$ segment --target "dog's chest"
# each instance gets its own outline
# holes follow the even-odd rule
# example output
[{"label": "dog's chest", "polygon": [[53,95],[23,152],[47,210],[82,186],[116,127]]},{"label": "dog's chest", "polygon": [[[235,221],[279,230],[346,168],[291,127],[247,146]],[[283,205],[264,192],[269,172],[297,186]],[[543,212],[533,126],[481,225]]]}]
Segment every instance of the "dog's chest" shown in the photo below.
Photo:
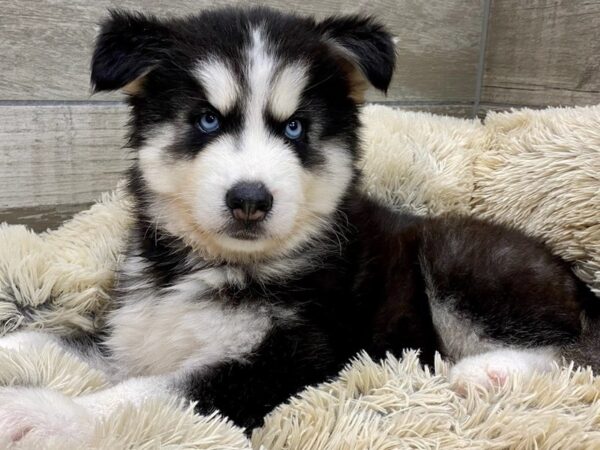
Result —
[{"label": "dog's chest", "polygon": [[264,305],[259,307],[255,303],[239,306],[230,306],[215,294],[214,283],[215,272],[200,272],[168,289],[156,290],[138,288],[124,298],[123,306],[111,314],[109,321],[111,332],[107,342],[116,364],[127,375],[154,375],[190,369],[199,369],[225,361],[242,359],[258,347],[273,324],[274,310]]}]

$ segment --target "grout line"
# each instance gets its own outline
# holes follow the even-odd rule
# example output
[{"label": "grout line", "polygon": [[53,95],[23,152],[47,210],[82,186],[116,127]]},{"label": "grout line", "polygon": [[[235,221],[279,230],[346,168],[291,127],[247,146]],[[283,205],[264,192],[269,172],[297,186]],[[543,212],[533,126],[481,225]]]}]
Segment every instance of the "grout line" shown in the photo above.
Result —
[{"label": "grout line", "polygon": [[472,105],[472,101],[454,101],[450,100],[430,101],[425,100],[421,101],[417,100],[406,101],[400,100],[387,100],[381,101],[367,101],[366,104],[376,104],[392,106],[468,106]]},{"label": "grout line", "polygon": [[493,109],[500,110],[523,109],[535,109],[533,110],[545,109],[549,107],[555,107],[558,105],[537,105],[521,104],[513,103],[491,102],[482,102],[480,105],[480,109],[488,110]]},{"label": "grout line", "polygon": [[125,102],[116,100],[0,100],[0,106],[82,106],[116,106],[125,105]]},{"label": "grout line", "polygon": [[491,5],[491,0],[482,0],[483,4],[482,23],[479,50],[479,56],[477,66],[475,93],[472,115],[474,118],[478,116],[480,107],[484,77],[485,62],[485,58],[487,43],[488,26],[489,22]]},{"label": "grout line", "polygon": [[[7,106],[117,106],[126,105],[125,101],[111,100],[0,100],[0,107]],[[469,106],[473,103],[469,101],[460,101],[442,100],[438,101],[416,100],[381,100],[377,101],[368,101],[367,104],[378,104],[394,106]]]}]

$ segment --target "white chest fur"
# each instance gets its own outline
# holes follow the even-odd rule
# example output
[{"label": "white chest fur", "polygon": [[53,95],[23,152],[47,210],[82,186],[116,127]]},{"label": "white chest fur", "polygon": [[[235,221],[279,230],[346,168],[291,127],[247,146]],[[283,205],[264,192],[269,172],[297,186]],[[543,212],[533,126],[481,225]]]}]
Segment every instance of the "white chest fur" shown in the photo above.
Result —
[{"label": "white chest fur", "polygon": [[129,300],[125,295],[124,306],[112,313],[109,320],[112,331],[107,343],[118,367],[128,376],[143,375],[157,375],[182,370],[197,369],[227,360],[243,359],[259,345],[272,325],[273,310],[264,306],[228,306],[221,300],[213,298],[215,273],[213,268],[188,277],[170,289],[156,290],[139,288],[131,292]]}]

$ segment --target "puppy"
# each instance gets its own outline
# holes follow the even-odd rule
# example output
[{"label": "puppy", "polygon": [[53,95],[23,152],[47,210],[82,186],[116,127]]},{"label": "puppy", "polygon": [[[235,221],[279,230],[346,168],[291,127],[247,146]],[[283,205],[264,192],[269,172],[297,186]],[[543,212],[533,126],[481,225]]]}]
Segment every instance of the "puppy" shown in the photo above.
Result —
[{"label": "puppy", "polygon": [[114,377],[114,387],[72,400],[48,389],[6,388],[0,390],[0,436],[15,441],[30,433],[89,440],[95,423],[124,402],[138,404],[149,397],[179,396],[195,401],[201,414],[217,409],[245,428],[257,427],[269,411],[301,389],[334,376],[353,355],[364,349],[375,359],[410,348],[420,349],[423,363],[431,363],[436,351],[457,362],[450,379],[460,389],[471,383],[491,387],[505,383],[513,374],[547,370],[562,356],[597,366],[591,322],[597,319],[597,300],[566,264],[541,244],[517,231],[469,218],[425,218],[391,211],[368,199],[359,190],[359,106],[368,85],[386,91],[395,65],[394,43],[382,25],[369,17],[345,16],[318,21],[265,9],[218,9],[182,19],[161,20],[135,13],[113,12],[101,27],[92,62],[92,82],[96,91],[125,90],[131,108],[130,145],[137,155],[128,176],[136,216],[106,326],[95,335],[64,338],[26,331],[5,337],[0,346],[23,350],[51,342],[87,359]]}]

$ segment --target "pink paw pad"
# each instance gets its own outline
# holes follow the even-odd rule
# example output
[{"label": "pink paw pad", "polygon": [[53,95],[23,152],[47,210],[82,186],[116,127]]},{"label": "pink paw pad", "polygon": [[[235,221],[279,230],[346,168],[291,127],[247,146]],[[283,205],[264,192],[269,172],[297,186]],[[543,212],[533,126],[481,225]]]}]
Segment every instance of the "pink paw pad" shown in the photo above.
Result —
[{"label": "pink paw pad", "polygon": [[490,384],[495,387],[502,387],[507,383],[508,379],[508,372],[504,370],[498,369],[487,369],[487,375],[489,379]]}]

